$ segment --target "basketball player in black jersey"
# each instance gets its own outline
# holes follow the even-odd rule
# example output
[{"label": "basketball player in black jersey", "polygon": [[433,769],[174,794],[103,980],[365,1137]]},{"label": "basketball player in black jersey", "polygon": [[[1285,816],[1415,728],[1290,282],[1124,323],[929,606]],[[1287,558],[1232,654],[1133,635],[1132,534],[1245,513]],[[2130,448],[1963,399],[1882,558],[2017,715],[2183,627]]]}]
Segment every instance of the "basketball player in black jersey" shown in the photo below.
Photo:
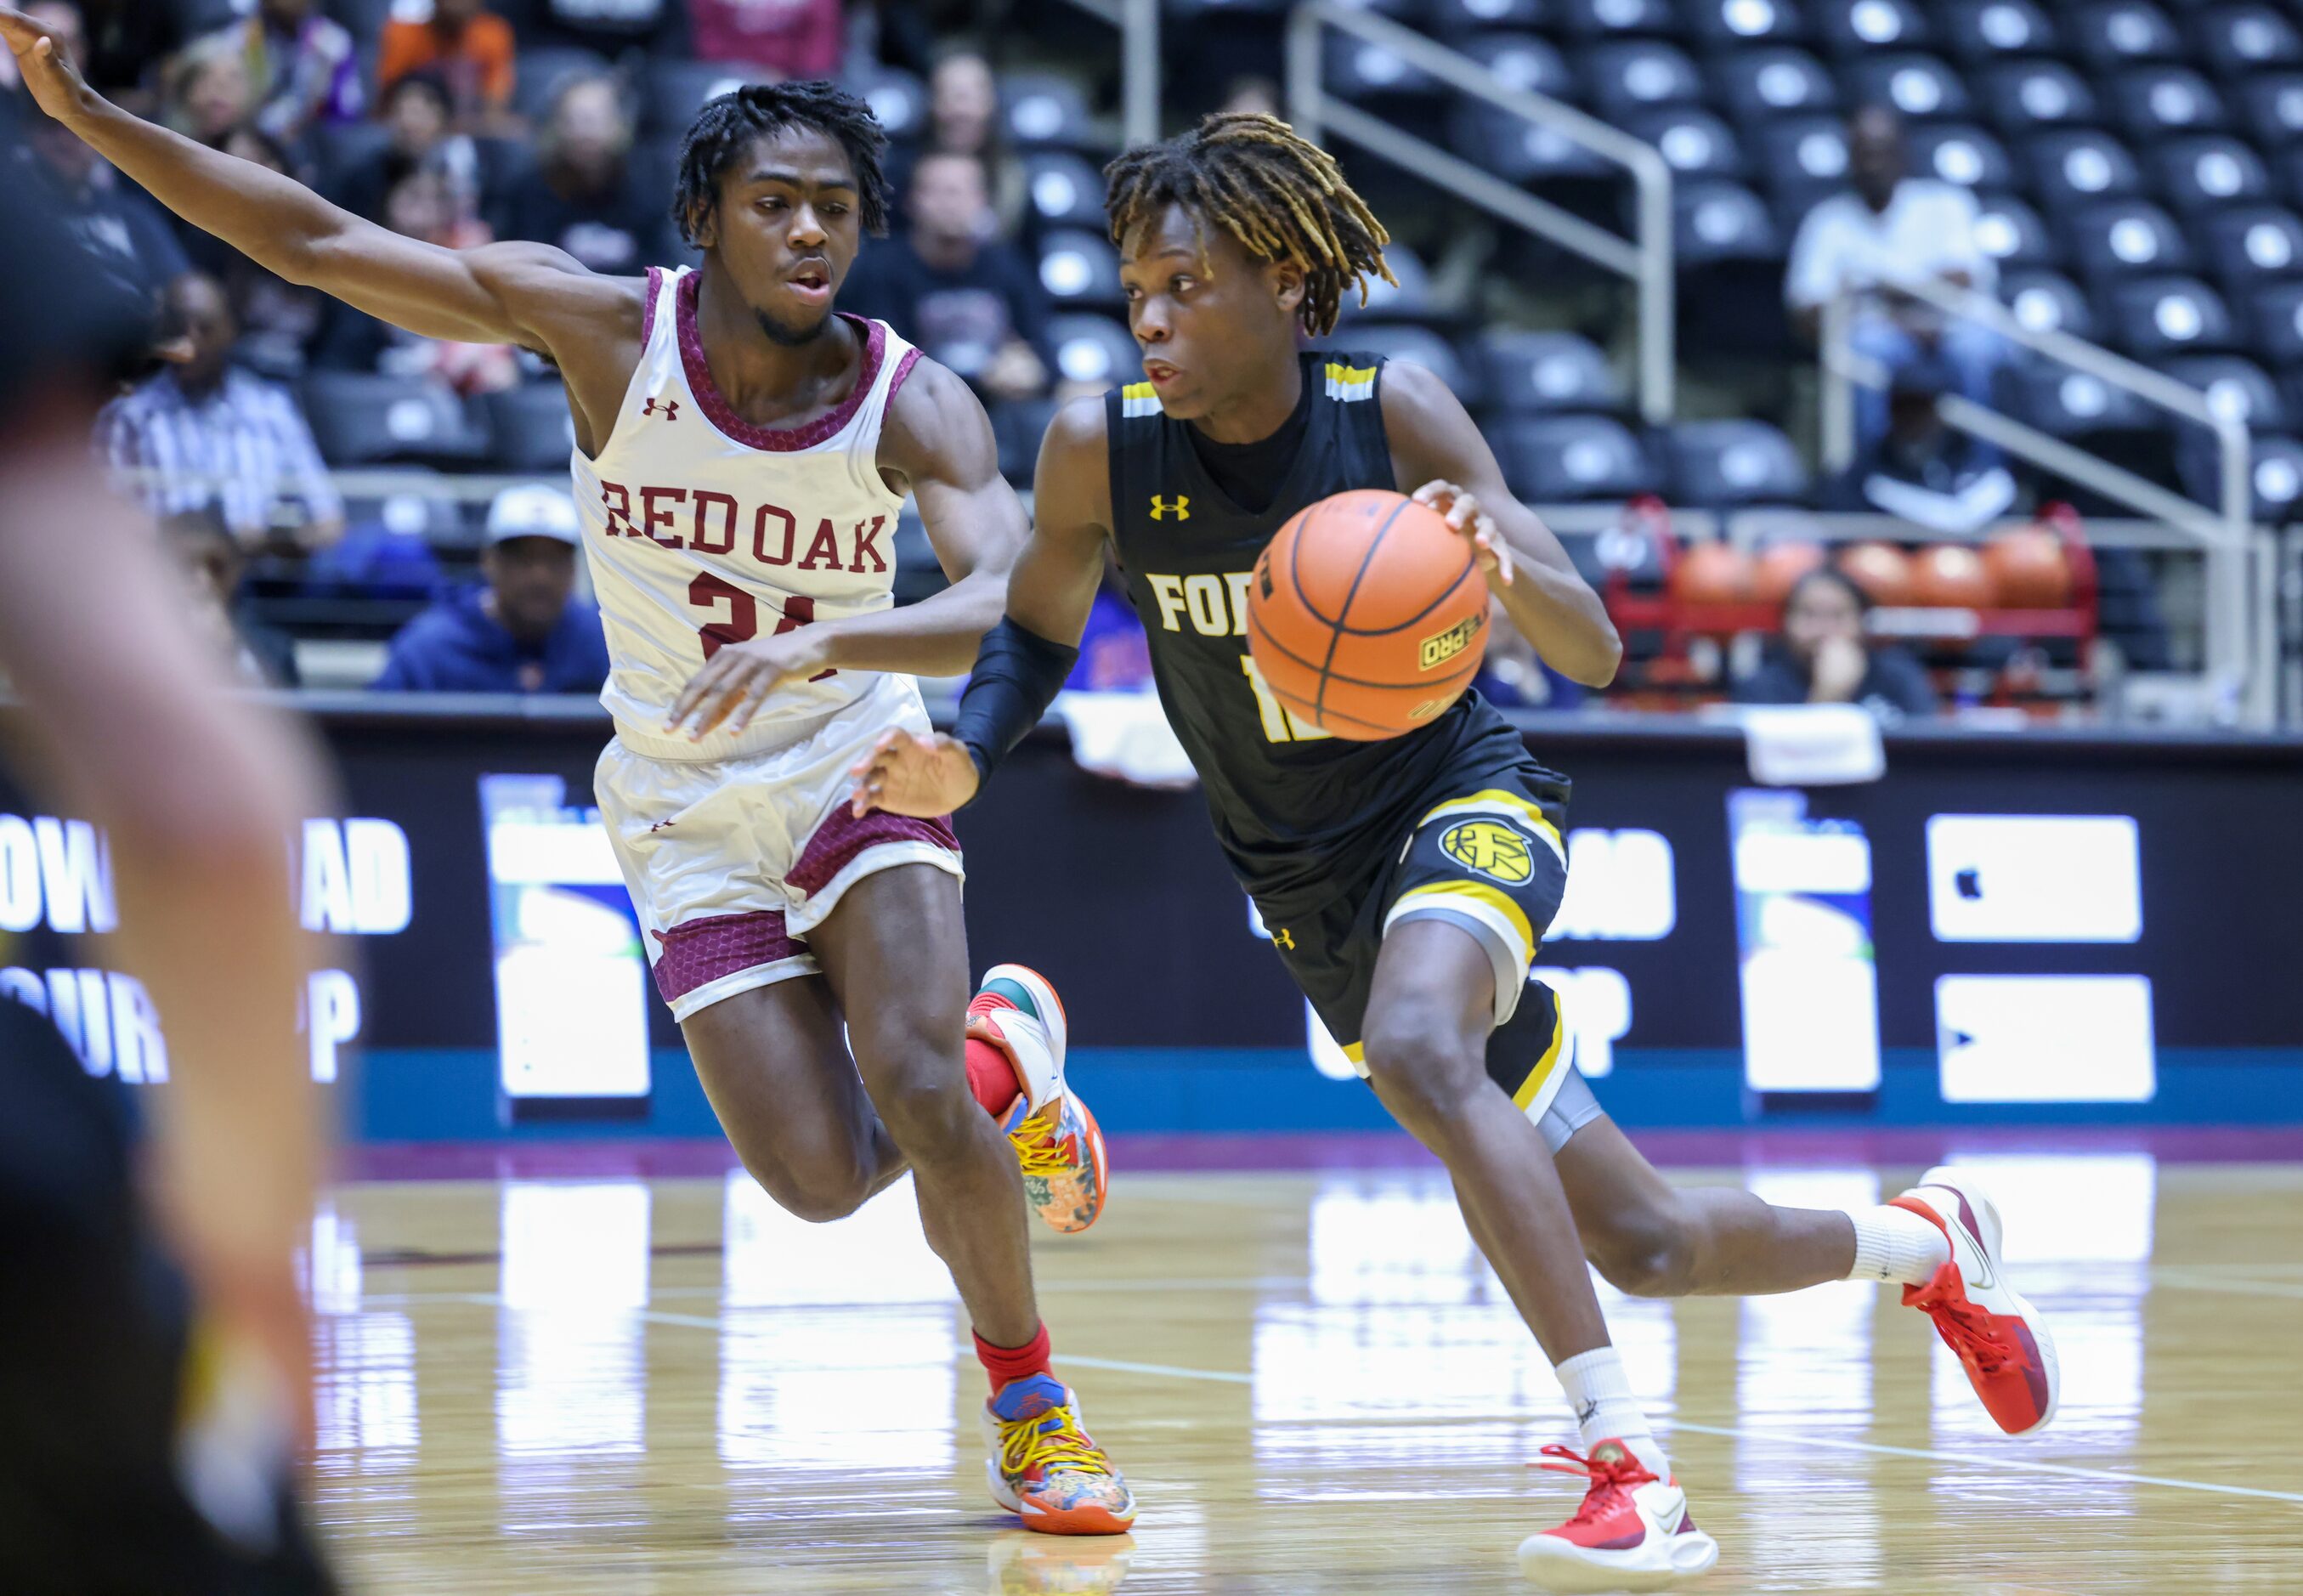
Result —
[{"label": "basketball player in black jersey", "polygon": [[1649,1295],[1776,1292],[1848,1277],[1905,1282],[1907,1299],[1931,1310],[2003,1427],[2032,1429],[2053,1411],[2053,1352],[2035,1313],[1998,1283],[1996,1214],[1961,1177],[1938,1174],[1894,1204],[1858,1213],[1777,1209],[1742,1191],[1673,1188],[1606,1118],[1568,1060],[1556,1000],[1528,970],[1564,889],[1564,779],[1532,760],[1516,731],[1472,691],[1425,727],[1382,742],[1334,740],[1294,720],[1261,685],[1245,642],[1247,576],[1269,537],[1305,505],[1350,488],[1412,491],[1472,543],[1495,598],[1551,666],[1590,686],[1612,678],[1620,646],[1602,607],[1540,519],[1514,499],[1479,431],[1451,391],[1422,367],[1343,352],[1298,352],[1298,334],[1332,332],[1344,293],[1380,274],[1386,233],[1327,156],[1270,117],[1230,114],[1113,163],[1108,207],[1147,381],[1059,412],[1039,458],[1034,536],[1012,575],[1006,621],[987,638],[952,736],[890,735],[859,769],[856,806],[940,815],[972,800],[991,769],[1037,721],[1067,672],[1111,542],[1145,626],[1162,705],[1204,782],[1218,838],[1297,982],[1392,1113],[1447,1163],[1470,1229],[1559,1373],[1588,1454],[1562,1453],[1591,1483],[1575,1518],[1523,1543],[1522,1567],[1556,1589],[1607,1589],[1700,1572],[1715,1560],[1632,1393],[1588,1279],[1585,1254],[1619,1287]]}]

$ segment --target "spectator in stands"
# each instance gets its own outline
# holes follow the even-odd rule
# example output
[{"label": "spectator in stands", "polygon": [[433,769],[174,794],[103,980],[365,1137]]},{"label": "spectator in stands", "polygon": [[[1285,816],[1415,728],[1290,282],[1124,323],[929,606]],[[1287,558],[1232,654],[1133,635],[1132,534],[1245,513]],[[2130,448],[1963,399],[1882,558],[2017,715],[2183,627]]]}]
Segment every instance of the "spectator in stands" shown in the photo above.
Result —
[{"label": "spectator in stands", "polygon": [[[157,108],[160,70],[187,42],[183,20],[177,6],[148,0],[78,0],[78,26],[86,38],[84,50],[74,53],[91,88],[139,115],[148,115]],[[42,11],[33,11],[36,21],[51,21]]]},{"label": "spectator in stands", "polygon": [[1021,400],[1046,393],[1051,363],[1045,351],[1049,309],[1036,272],[1013,248],[989,237],[992,225],[983,165],[974,156],[937,151],[922,155],[912,175],[909,229],[865,249],[843,290],[844,300],[862,314],[880,317],[992,400]]},{"label": "spectator in stands", "polygon": [[159,517],[216,507],[234,536],[251,545],[266,541],[289,502],[300,502],[302,517],[294,539],[308,549],[331,542],[342,532],[343,510],[300,410],[288,390],[233,367],[229,359],[237,332],[223,288],[211,278],[188,273],[167,289],[164,330],[178,356],[177,362],[107,406],[98,419],[98,447],[114,471],[152,474],[130,485]]},{"label": "spectator in stands", "polygon": [[342,175],[335,198],[347,208],[372,221],[384,222],[388,192],[401,179],[417,171],[434,171],[444,180],[461,217],[477,216],[484,180],[481,158],[474,139],[454,130],[454,97],[444,74],[434,65],[413,70],[394,80],[380,97],[379,115],[388,135],[388,143]]},{"label": "spectator in stands", "polygon": [[359,120],[366,107],[355,40],[344,27],[319,14],[316,0],[259,0],[255,13],[221,37],[237,39],[257,98],[257,125],[284,144],[298,141],[313,125],[346,123]]},{"label": "spectator in stands", "polygon": [[235,32],[226,31],[198,39],[165,67],[162,72],[164,120],[175,131],[206,145],[218,146],[232,130],[249,121],[258,106],[257,87],[249,71],[248,58]]},{"label": "spectator in stands", "polygon": [[1218,110],[1220,114],[1247,114],[1285,118],[1278,86],[1272,79],[1260,74],[1244,74],[1231,80],[1227,88],[1225,97]]},{"label": "spectator in stands", "polygon": [[[400,376],[435,376],[466,395],[496,392],[517,384],[520,373],[515,351],[508,345],[464,343],[421,337],[384,323],[339,300],[327,300],[321,329],[313,354],[314,364],[334,369],[381,372]],[[485,224],[463,216],[445,179],[437,172],[420,168],[401,177],[387,192],[382,223],[395,232],[446,248],[463,249],[491,241],[492,234]]]},{"label": "spectator in stands", "polygon": [[485,582],[451,594],[409,622],[392,641],[387,664],[372,687],[379,690],[522,693],[598,693],[610,666],[597,609],[575,596],[576,561],[580,532],[574,500],[562,489],[527,485],[503,491],[492,504],[481,567]]},{"label": "spectator in stands", "polygon": [[[1970,192],[1953,183],[1906,176],[1908,159],[1900,118],[1891,109],[1875,106],[1858,110],[1848,125],[1849,165],[1855,192],[1834,196],[1818,204],[1802,223],[1792,248],[1784,292],[1796,328],[1811,342],[1818,336],[1823,307],[1843,291],[1854,293],[1853,348],[1894,371],[1932,357],[1952,368],[1959,392],[1979,403],[1990,403],[1994,374],[2004,358],[1998,336],[1971,320],[1953,319],[1908,292],[1908,284],[1927,283],[1991,291],[1996,285],[1996,267],[1977,241],[1978,208]],[[1859,445],[1878,439],[1887,430],[1886,398],[1878,389],[1857,387]]]},{"label": "spectator in stands", "polygon": [[1909,654],[1895,647],[1869,648],[1864,639],[1864,619],[1871,602],[1860,587],[1840,570],[1826,565],[1806,573],[1791,588],[1782,612],[1780,643],[1755,671],[1734,685],[1734,701],[1749,705],[1857,704],[1885,722],[1932,715],[1938,711],[1937,697],[1923,669]]},{"label": "spectator in stands", "polygon": [[987,57],[972,46],[957,46],[941,55],[931,75],[929,89],[929,126],[922,152],[972,155],[983,162],[999,237],[1016,238],[1026,209],[1029,182],[1022,164],[1008,146],[996,80]]},{"label": "spectator in stands", "polygon": [[604,73],[571,76],[559,87],[537,139],[537,168],[528,180],[513,186],[503,205],[499,231],[502,236],[544,242],[561,248],[595,272],[620,275],[638,272],[661,255],[669,224],[662,195],[644,190],[628,162],[635,131],[617,80]]},{"label": "spectator in stands", "polygon": [[535,18],[534,42],[586,49],[614,59],[633,50],[653,56],[676,59],[688,55],[686,6],[679,0],[534,0],[529,13]]},{"label": "spectator in stands", "polygon": [[226,524],[220,510],[214,504],[170,516],[160,524],[164,542],[182,565],[190,585],[190,619],[197,634],[213,641],[238,680],[250,686],[291,688],[300,684],[292,641],[285,633],[259,622],[240,602],[240,587],[246,563],[245,551]]},{"label": "spectator in stands", "polygon": [[1473,684],[1481,696],[1500,707],[1564,710],[1582,705],[1588,689],[1548,667],[1497,601],[1492,603],[1486,649]]},{"label": "spectator in stands", "polygon": [[30,184],[46,212],[57,217],[89,257],[90,267],[122,297],[131,297],[149,312],[156,313],[161,289],[190,268],[165,213],[66,128],[31,106],[22,144],[13,150],[0,148],[0,182]]},{"label": "spectator in stands", "polygon": [[485,10],[483,0],[434,0],[427,20],[389,20],[381,37],[377,72],[379,88],[387,90],[409,72],[426,68],[436,70],[449,88],[454,118],[467,129],[486,125],[508,112],[515,85],[516,43],[513,30],[504,19]]},{"label": "spectator in stands", "polygon": [[1825,487],[1824,506],[1827,510],[1894,514],[1929,532],[1954,535],[1971,532],[2009,513],[2017,497],[2017,483],[2004,465],[1974,436],[1950,428],[1938,414],[1938,398],[1956,386],[1957,376],[1941,360],[1925,359],[1894,372],[1888,398],[1888,424],[1885,434],[1860,452],[1852,466]]},{"label": "spectator in stands", "polygon": [[701,60],[756,69],[778,79],[828,78],[838,74],[842,55],[844,27],[839,0],[688,0],[694,55]]},{"label": "spectator in stands", "polygon": [[[178,237],[194,269],[222,283],[240,335],[232,358],[264,376],[290,380],[301,372],[305,350],[320,325],[325,300],[316,291],[289,283],[208,232],[180,224]],[[251,124],[244,124],[224,138],[224,152],[265,166],[283,175],[296,175],[287,150],[277,141]]]}]

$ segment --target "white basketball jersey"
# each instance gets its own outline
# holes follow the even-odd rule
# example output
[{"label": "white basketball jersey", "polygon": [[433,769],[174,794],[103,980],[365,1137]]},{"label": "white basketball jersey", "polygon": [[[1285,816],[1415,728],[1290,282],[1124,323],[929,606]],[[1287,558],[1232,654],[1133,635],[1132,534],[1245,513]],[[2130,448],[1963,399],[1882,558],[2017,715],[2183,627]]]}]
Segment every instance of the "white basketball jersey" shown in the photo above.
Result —
[{"label": "white basketball jersey", "polygon": [[854,392],[830,414],[794,428],[762,428],[741,420],[715,387],[705,362],[696,321],[698,278],[692,271],[650,270],[643,352],[612,431],[594,460],[574,451],[571,463],[586,552],[612,666],[602,699],[627,747],[656,757],[708,761],[757,752],[796,738],[871,689],[877,674],[843,671],[777,689],[739,739],[717,730],[699,743],[662,730],[673,703],[718,646],[887,608],[892,604],[894,536],[902,497],[887,487],[876,460],[885,409],[918,353],[882,323],[849,318],[867,342]]}]

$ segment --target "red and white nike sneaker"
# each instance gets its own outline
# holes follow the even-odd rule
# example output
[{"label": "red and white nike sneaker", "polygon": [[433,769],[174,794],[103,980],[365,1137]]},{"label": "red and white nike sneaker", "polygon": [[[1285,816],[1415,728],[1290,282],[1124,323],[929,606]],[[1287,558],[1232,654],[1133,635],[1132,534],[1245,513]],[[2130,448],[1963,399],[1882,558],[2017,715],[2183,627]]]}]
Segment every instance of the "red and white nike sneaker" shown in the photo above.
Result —
[{"label": "red and white nike sneaker", "polygon": [[1042,1221],[1061,1233],[1083,1231],[1099,1218],[1108,1190],[1109,1163],[1099,1126],[1084,1103],[1068,1086],[1064,1071],[1068,1027],[1059,998],[1043,976],[1021,964],[1000,964],[989,969],[967,1010],[966,1034],[992,1043],[1008,1055],[1023,1092],[999,1124],[1017,1151],[1029,1203]]},{"label": "red and white nike sneaker", "polygon": [[1609,1440],[1594,1446],[1588,1458],[1563,1446],[1545,1446],[1543,1453],[1565,1461],[1542,1464],[1543,1468],[1586,1475],[1590,1487],[1577,1513],[1563,1525],[1526,1538],[1517,1554],[1522,1574],[1543,1589],[1562,1593],[1658,1590],[1710,1569],[1719,1556],[1716,1541],[1695,1526],[1675,1480],[1660,1481],[1619,1440]]},{"label": "red and white nike sneaker", "polygon": [[1942,1229],[1951,1246],[1951,1259],[1926,1284],[1904,1288],[1902,1302],[1929,1313],[1942,1339],[1959,1357],[1984,1407],[2006,1433],[2023,1434],[2043,1428],[2054,1415],[2059,1392],[2059,1369],[2054,1340],[2041,1313],[2007,1283],[2001,1256],[2003,1228],[1996,1206],[1974,1179],[1953,1168],[1930,1170],[1918,1185],[1892,1201]]}]

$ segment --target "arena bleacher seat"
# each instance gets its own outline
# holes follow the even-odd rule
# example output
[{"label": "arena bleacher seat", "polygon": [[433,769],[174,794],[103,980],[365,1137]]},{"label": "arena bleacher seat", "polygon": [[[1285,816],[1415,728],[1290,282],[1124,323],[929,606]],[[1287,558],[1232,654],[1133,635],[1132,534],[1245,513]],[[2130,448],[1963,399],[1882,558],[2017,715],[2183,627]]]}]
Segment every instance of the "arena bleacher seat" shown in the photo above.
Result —
[{"label": "arena bleacher seat", "polygon": [[1040,447],[1059,407],[1056,400],[1045,398],[1000,401],[991,407],[991,417],[1001,476],[1017,486],[1028,486],[1033,480]]},{"label": "arena bleacher seat", "polygon": [[1498,30],[1480,33],[1464,38],[1459,46],[1464,54],[1485,67],[1508,88],[1541,93],[1557,98],[1573,98],[1574,79],[1560,50],[1548,40],[1529,33]]},{"label": "arena bleacher seat", "polygon": [[1704,51],[1736,45],[1798,41],[1807,37],[1804,16],[1794,0],[1682,0],[1680,12],[1687,35]]},{"label": "arena bleacher seat", "polygon": [[927,118],[927,97],[924,85],[915,74],[898,69],[876,65],[848,74],[848,86],[865,98],[892,141],[902,144],[917,137]]},{"label": "arena bleacher seat", "polygon": [[575,442],[566,393],[560,382],[549,380],[522,385],[489,395],[483,402],[489,417],[494,464],[506,471],[548,473],[566,468]]},{"label": "arena bleacher seat", "polygon": [[1675,172],[1686,178],[1712,177],[1742,181],[1750,174],[1738,139],[1728,125],[1707,109],[1693,106],[1675,106],[1634,116],[1625,126],[1635,136],[1657,148]]},{"label": "arena bleacher seat", "polygon": [[643,130],[650,133],[676,135],[683,131],[707,101],[763,79],[760,73],[731,63],[650,58],[645,68]]},{"label": "arena bleacher seat", "polygon": [[1970,94],[1963,78],[1947,63],[1934,55],[1917,52],[1900,52],[1852,57],[1841,70],[1844,97],[1850,103],[1888,105],[1911,121],[1965,119],[1971,112]]},{"label": "arena bleacher seat", "polygon": [[1911,173],[1974,190],[2004,190],[2017,182],[2013,163],[1999,139],[1979,126],[1967,123],[1938,122],[1911,127],[1907,138]]},{"label": "arena bleacher seat", "polygon": [[1072,228],[1097,231],[1104,225],[1103,182],[1094,165],[1078,152],[1062,149],[1036,149],[1025,157],[1029,212],[1041,229]]},{"label": "arena bleacher seat", "polygon": [[1720,511],[1753,506],[1799,505],[1810,501],[1812,486],[1807,468],[1789,438],[1773,426],[1759,420],[1734,419],[1681,423],[1668,430],[1664,443],[1669,469],[1668,491],[1674,503]]},{"label": "arena bleacher seat", "polygon": [[1511,418],[1492,425],[1489,435],[1511,488],[1521,499],[1536,503],[1608,502],[1661,489],[1664,477],[1648,447],[1623,423],[1607,416],[1578,415]]},{"label": "arena bleacher seat", "polygon": [[1713,97],[1731,118],[1748,127],[1791,115],[1832,114],[1840,108],[1838,84],[1814,56],[1802,49],[1782,46],[1735,52],[1714,62],[1710,69]]},{"label": "arena bleacher seat", "polygon": [[2054,24],[2046,13],[2029,0],[1960,0],[1939,9],[1943,24],[1938,43],[1943,50],[1971,70],[2012,57],[2052,51],[2057,43]]},{"label": "arena bleacher seat", "polygon": [[1057,148],[1093,150],[1101,146],[1084,96],[1078,85],[1070,79],[1049,73],[1011,73],[1001,83],[1002,117],[1009,137],[1019,148]]},{"label": "arena bleacher seat", "polygon": [[2096,342],[2097,322],[2086,295],[2070,278],[2054,271],[2029,270],[2008,273],[2001,279],[2000,294],[2013,318],[2027,330],[2040,333],[2058,332],[2089,342]]},{"label": "arena bleacher seat", "polygon": [[1627,408],[1627,394],[1599,348],[1573,333],[1522,331],[1498,328],[1481,334],[1476,345],[1489,404],[1504,414],[1531,415],[1561,412],[1620,413]]},{"label": "arena bleacher seat", "polygon": [[306,376],[301,387],[307,416],[325,460],[338,467],[392,462],[476,466],[489,459],[491,442],[486,426],[450,388],[434,379],[342,371],[314,371]]},{"label": "arena bleacher seat", "polygon": [[1670,0],[1560,0],[1558,26],[1568,37],[1590,40],[1645,37],[1673,38],[1683,32],[1682,18]]},{"label": "arena bleacher seat", "polygon": [[1978,247],[2004,271],[2021,268],[2053,268],[2063,261],[2063,250],[2036,211],[2024,201],[2009,193],[1978,194],[1976,235]]},{"label": "arena bleacher seat", "polygon": [[2180,354],[2233,348],[2236,325],[2222,297],[2205,283],[2190,276],[2152,276],[2117,283],[2105,290],[2111,309],[2110,328],[2113,345],[2149,365]]},{"label": "arena bleacher seat", "polygon": [[1059,375],[1065,380],[1084,384],[1114,384],[1134,380],[1142,357],[1138,345],[1122,323],[1103,315],[1066,314],[1050,318],[1048,339]]},{"label": "arena bleacher seat", "polygon": [[1934,43],[1933,30],[1926,15],[1907,0],[1817,0],[1810,8],[1820,43],[1834,55],[1852,55],[1879,48],[1929,48]]},{"label": "arena bleacher seat", "polygon": [[2041,131],[2092,124],[2100,114],[2094,89],[2068,64],[2055,60],[2020,60],[1982,69],[1978,77],[1978,104],[2010,139]]},{"label": "arena bleacher seat", "polygon": [[1577,60],[1578,73],[1594,110],[1608,122],[1621,124],[1641,113],[1666,106],[1699,103],[1703,97],[1702,80],[1689,55],[1676,46],[1658,39],[1602,43],[1584,50]]},{"label": "arena bleacher seat", "polygon": [[2125,389],[2113,387],[2090,374],[2074,372],[2043,363],[2020,362],[2003,376],[2002,392],[2011,414],[2054,437],[2082,440],[2105,435],[2149,433],[2160,427],[2158,413]]},{"label": "arena bleacher seat", "polygon": [[2259,365],[2239,355],[2209,355],[2184,358],[2168,362],[2167,374],[2205,393],[2210,406],[2256,428],[2275,433],[2291,429],[2296,424],[2290,405],[2278,385]]},{"label": "arena bleacher seat", "polygon": [[1082,308],[1117,308],[1123,301],[1117,250],[1101,232],[1070,227],[1049,232],[1041,244],[1038,266],[1042,284],[1053,306],[1065,309]]}]

